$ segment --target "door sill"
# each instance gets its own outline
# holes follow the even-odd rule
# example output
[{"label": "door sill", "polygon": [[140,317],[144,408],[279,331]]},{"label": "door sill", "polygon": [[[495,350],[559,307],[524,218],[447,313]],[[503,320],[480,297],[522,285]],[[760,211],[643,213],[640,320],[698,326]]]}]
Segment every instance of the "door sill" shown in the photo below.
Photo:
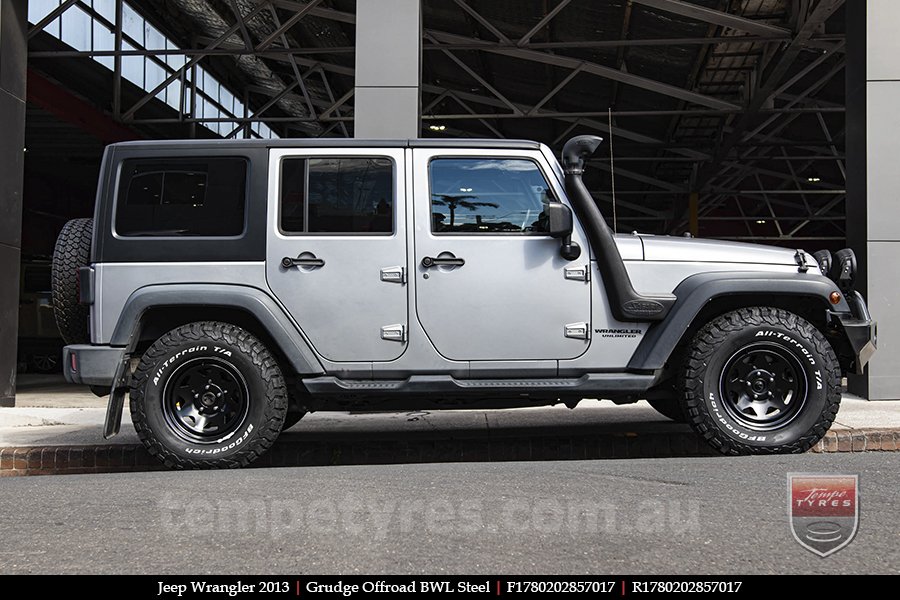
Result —
[{"label": "door sill", "polygon": [[303,380],[303,384],[313,396],[356,395],[392,396],[403,395],[442,394],[453,396],[475,395],[484,396],[513,396],[522,397],[573,396],[582,397],[607,394],[617,396],[638,394],[646,391],[659,381],[657,375],[626,373],[596,373],[568,378],[458,379],[448,375],[414,375],[402,380],[351,380],[328,376],[315,377]]}]

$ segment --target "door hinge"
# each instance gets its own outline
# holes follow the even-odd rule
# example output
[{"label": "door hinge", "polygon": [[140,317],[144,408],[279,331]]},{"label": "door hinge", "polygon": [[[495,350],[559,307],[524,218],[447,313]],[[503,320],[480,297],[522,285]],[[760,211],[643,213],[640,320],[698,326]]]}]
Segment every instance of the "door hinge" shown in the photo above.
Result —
[{"label": "door hinge", "polygon": [[406,329],[405,325],[399,324],[395,324],[381,327],[381,338],[388,341],[405,342],[406,340]]},{"label": "door hinge", "polygon": [[381,281],[391,283],[406,284],[406,268],[401,266],[396,266],[394,267],[387,267],[380,270],[380,277]]},{"label": "door hinge", "polygon": [[573,266],[567,267],[564,270],[565,279],[588,282],[590,281],[590,265]]},{"label": "door hinge", "polygon": [[573,323],[565,325],[565,337],[569,338],[586,340],[590,339],[590,332],[589,323],[583,322]]}]

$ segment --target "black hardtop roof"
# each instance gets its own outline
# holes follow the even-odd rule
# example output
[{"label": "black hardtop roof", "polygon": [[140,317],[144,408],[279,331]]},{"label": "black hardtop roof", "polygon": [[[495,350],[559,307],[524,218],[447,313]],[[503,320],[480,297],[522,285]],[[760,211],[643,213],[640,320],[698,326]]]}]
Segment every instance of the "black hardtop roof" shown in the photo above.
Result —
[{"label": "black hardtop roof", "polygon": [[540,148],[540,143],[527,140],[459,138],[449,139],[434,138],[420,139],[366,139],[344,138],[285,138],[272,140],[258,139],[145,140],[120,142],[111,146],[133,149],[138,148],[169,149],[276,148],[434,148],[520,150],[535,150]]}]

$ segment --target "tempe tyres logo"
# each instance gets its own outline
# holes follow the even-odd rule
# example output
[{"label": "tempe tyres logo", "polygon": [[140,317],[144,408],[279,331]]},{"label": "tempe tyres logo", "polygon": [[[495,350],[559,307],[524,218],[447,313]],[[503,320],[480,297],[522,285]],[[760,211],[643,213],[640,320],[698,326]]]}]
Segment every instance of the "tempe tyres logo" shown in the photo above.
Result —
[{"label": "tempe tyres logo", "polygon": [[788,479],[788,495],[790,524],[793,536],[803,547],[822,557],[835,553],[850,543],[857,532],[859,510],[858,475],[789,474]]}]

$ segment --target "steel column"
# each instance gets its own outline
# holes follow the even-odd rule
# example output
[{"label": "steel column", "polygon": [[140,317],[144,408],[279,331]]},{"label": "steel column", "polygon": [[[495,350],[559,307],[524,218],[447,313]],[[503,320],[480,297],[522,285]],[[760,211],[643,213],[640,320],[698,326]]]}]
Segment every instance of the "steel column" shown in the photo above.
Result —
[{"label": "steel column", "polygon": [[422,32],[420,0],[357,0],[356,36],[355,111],[354,133],[356,138],[419,138],[421,103],[420,93]]},{"label": "steel column", "polygon": [[21,241],[26,90],[27,40],[27,0],[5,0],[0,3],[0,130],[3,134],[0,138],[0,272],[5,282],[0,291],[0,406],[14,406],[15,398]]},{"label": "steel column", "polygon": [[879,325],[879,350],[869,364],[865,378],[853,378],[850,382],[852,391],[866,394],[870,400],[900,399],[900,354],[894,350],[900,342],[900,280],[897,276],[900,253],[900,232],[896,225],[900,216],[900,207],[895,199],[900,177],[893,158],[900,150],[900,138],[896,135],[900,120],[896,105],[900,98],[900,42],[895,26],[900,16],[900,4],[893,0],[870,0],[848,11],[848,55],[847,92],[848,108],[847,178],[849,190],[847,203],[848,237],[866,271],[862,290]]}]

